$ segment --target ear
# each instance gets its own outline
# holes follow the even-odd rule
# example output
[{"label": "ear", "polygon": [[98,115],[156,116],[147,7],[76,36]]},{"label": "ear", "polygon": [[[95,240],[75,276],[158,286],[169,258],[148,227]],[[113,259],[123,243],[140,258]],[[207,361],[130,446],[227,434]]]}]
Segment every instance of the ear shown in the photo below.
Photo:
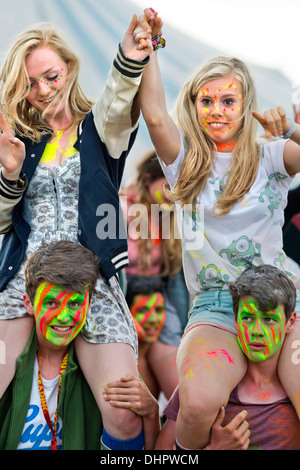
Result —
[{"label": "ear", "polygon": [[23,298],[23,303],[25,308],[29,315],[34,315],[34,310],[30,299],[27,293],[24,293]]},{"label": "ear", "polygon": [[291,332],[294,329],[296,321],[296,312],[294,311],[291,315],[288,321],[287,322],[285,332],[287,334]]}]

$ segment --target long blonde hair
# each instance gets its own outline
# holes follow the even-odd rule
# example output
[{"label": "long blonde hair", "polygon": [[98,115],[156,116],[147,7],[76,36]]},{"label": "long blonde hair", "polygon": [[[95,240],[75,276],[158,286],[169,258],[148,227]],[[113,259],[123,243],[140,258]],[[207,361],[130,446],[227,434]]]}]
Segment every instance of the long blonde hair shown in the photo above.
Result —
[{"label": "long blonde hair", "polygon": [[[39,23],[19,35],[10,48],[3,63],[0,73],[0,81],[4,87],[4,91],[2,95],[2,110],[10,128],[21,137],[26,137],[36,142],[39,142],[43,133],[52,131],[45,120],[43,114],[33,106],[29,102],[26,97],[30,83],[25,64],[25,60],[34,49],[41,47],[47,47],[57,53],[68,66],[68,74],[62,91],[66,103],[68,103],[71,111],[71,117],[75,120],[81,121],[91,109],[93,102],[85,96],[78,82],[79,69],[80,63],[79,59],[58,32],[54,25],[50,23]],[[56,98],[51,104],[51,107],[55,106],[60,94],[59,92]]]},{"label": "long blonde hair", "polygon": [[256,122],[250,111],[257,108],[257,102],[255,85],[247,67],[241,60],[235,58],[215,57],[198,69],[182,88],[177,101],[177,113],[178,125],[185,135],[187,147],[186,156],[181,166],[179,178],[176,184],[168,195],[173,200],[180,200],[182,204],[196,204],[196,199],[201,193],[213,166],[216,147],[214,143],[206,134],[200,126],[195,103],[199,89],[208,81],[233,74],[240,83],[242,88],[242,104],[243,108],[241,129],[238,134],[233,152],[229,179],[225,189],[216,202],[214,209],[214,215],[223,215],[229,212],[234,203],[239,199],[249,190],[255,179],[259,163],[259,145],[255,142],[256,136]]}]

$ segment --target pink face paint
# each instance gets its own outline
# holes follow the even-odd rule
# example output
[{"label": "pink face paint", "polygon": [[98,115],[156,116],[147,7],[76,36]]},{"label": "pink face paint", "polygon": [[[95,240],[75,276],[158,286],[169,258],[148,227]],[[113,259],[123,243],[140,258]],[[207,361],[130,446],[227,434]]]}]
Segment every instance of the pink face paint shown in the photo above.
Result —
[{"label": "pink face paint", "polygon": [[226,358],[228,362],[235,365],[235,363],[233,359],[231,357],[226,350],[222,349],[213,349],[207,351],[206,354],[209,357],[221,357],[219,356]]},{"label": "pink face paint", "polygon": [[57,346],[64,346],[70,343],[77,335],[84,325],[89,305],[89,294],[88,289],[82,294],[71,292],[67,292],[63,287],[45,282],[38,287],[35,298],[34,305],[34,313],[36,321],[36,327],[48,341]]},{"label": "pink face paint", "polygon": [[264,361],[279,351],[283,341],[285,329],[285,322],[283,306],[279,306],[275,309],[265,312],[261,312],[255,299],[250,298],[246,300],[243,298],[239,303],[239,307],[237,320],[238,328],[238,341],[241,348],[244,353],[250,360],[257,361]]}]

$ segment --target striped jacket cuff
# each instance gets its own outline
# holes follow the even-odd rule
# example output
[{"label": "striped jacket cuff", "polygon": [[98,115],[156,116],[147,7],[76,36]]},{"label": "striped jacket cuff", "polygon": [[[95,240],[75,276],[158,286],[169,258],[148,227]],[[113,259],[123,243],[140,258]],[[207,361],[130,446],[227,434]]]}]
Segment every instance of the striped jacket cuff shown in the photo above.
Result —
[{"label": "striped jacket cuff", "polygon": [[26,183],[25,186],[21,188],[17,188],[16,186],[12,186],[7,183],[4,178],[1,172],[0,173],[0,196],[2,196],[7,199],[16,200],[14,199],[19,199],[26,187]]},{"label": "striped jacket cuff", "polygon": [[119,271],[119,270],[129,266],[128,250],[115,256],[111,259],[111,261],[117,271]]},{"label": "striped jacket cuff", "polygon": [[120,43],[119,48],[117,55],[114,60],[113,64],[118,71],[122,74],[128,77],[132,78],[136,78],[140,76],[145,66],[149,61],[150,57],[149,56],[143,61],[137,61],[129,58],[125,56],[123,52]]}]

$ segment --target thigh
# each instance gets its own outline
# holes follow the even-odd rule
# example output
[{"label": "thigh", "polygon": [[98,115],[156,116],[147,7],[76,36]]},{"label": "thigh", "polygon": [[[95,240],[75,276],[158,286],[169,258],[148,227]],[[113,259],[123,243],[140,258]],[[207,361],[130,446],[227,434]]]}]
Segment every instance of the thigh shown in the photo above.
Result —
[{"label": "thigh", "polygon": [[92,344],[85,340],[82,335],[78,335],[75,341],[75,346],[76,352],[80,366],[96,400],[102,416],[103,426],[109,434],[117,439],[125,439],[135,437],[140,430],[140,417],[130,410],[112,407],[109,402],[105,401],[103,396],[104,388],[109,383],[118,380],[127,373],[139,377],[135,355],[133,348],[127,344],[121,343],[104,343]]},{"label": "thigh", "polygon": [[160,386],[160,387],[167,399],[171,399],[170,398],[175,388],[178,384],[178,376],[176,366],[176,359],[178,348],[169,344],[165,344],[159,341],[155,342],[157,343],[152,344],[148,353],[148,360],[151,368]]},{"label": "thigh", "polygon": [[178,351],[177,360],[177,368],[179,377],[180,389],[180,395],[188,400],[201,401],[201,397],[206,397],[221,404],[226,404],[230,393],[240,381],[246,372],[247,364],[246,360],[239,347],[235,334],[222,329],[206,325],[199,325],[190,330],[184,337]]},{"label": "thigh", "polygon": [[15,374],[17,361],[18,356],[23,352],[25,348],[31,333],[34,326],[34,319],[30,316],[21,318],[17,318],[9,320],[0,320],[0,341],[1,349],[0,372],[0,399],[3,394],[12,380]]},{"label": "thigh", "polygon": [[290,333],[285,336],[285,338],[280,355],[278,365],[278,372],[280,380],[295,408],[300,420],[300,321],[298,320],[295,325],[294,329]]},{"label": "thigh", "polygon": [[130,347],[134,348],[136,356],[137,357],[138,344],[136,331],[131,314],[118,282],[114,277],[110,279],[108,283],[100,276],[98,279],[95,291],[92,298],[90,307],[82,334],[87,342],[96,344],[121,343],[127,344]]}]

